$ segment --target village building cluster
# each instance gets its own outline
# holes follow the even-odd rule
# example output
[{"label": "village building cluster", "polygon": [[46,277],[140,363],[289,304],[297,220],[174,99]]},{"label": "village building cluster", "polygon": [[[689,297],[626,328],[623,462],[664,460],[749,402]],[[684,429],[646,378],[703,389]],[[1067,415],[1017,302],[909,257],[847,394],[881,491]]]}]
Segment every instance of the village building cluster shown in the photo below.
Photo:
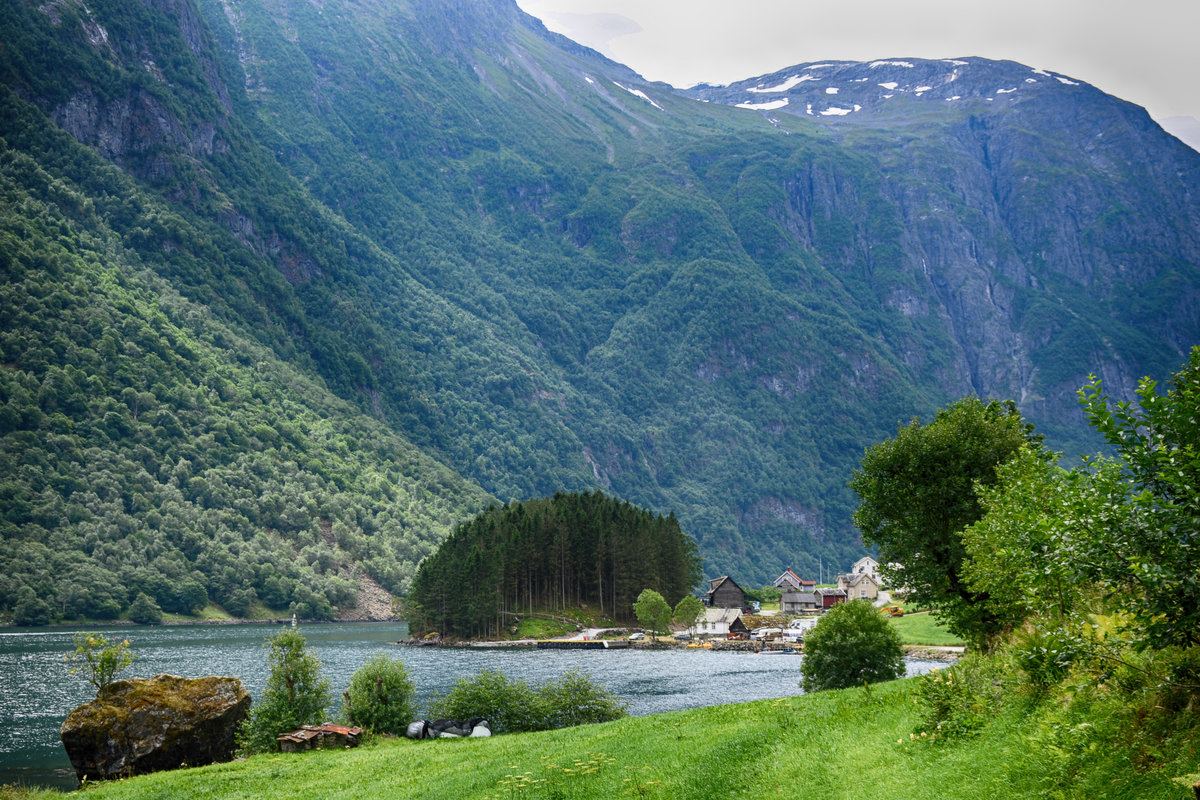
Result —
[{"label": "village building cluster", "polygon": [[[772,584],[781,591],[779,614],[788,617],[820,615],[833,606],[854,599],[865,599],[874,603],[885,602],[890,598],[883,587],[877,560],[868,555],[855,562],[849,572],[837,575],[834,586],[817,586],[816,581],[799,577],[789,566]],[[743,619],[745,615],[758,610],[747,601],[745,591],[728,575],[710,580],[708,590],[701,598],[705,612],[688,631],[690,635],[702,638],[726,638],[749,637],[751,633]],[[793,629],[800,631],[812,625],[804,620],[794,620]]]}]

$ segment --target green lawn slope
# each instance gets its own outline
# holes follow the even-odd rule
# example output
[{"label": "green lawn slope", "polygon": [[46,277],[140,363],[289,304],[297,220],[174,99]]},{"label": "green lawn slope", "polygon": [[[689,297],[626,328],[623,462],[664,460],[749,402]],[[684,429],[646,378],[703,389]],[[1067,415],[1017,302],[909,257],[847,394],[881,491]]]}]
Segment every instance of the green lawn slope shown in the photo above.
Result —
[{"label": "green lawn slope", "polygon": [[926,611],[889,619],[893,626],[900,634],[902,642],[907,645],[952,646],[961,646],[965,644],[963,640],[949,632],[943,623]]},{"label": "green lawn slope", "polygon": [[377,738],[358,749],[258,756],[242,762],[156,774],[93,787],[86,794],[90,800],[177,798],[417,798],[762,798],[791,797],[977,800],[984,798],[1189,798],[1195,776],[1198,739],[1191,724],[1174,718],[1149,741],[1150,728],[1121,702],[1098,695],[1086,701],[1066,702],[1064,695],[1004,704],[977,734],[938,741],[912,734],[921,723],[917,678],[872,687],[678,712],[534,734],[503,735],[487,739],[420,741]]}]

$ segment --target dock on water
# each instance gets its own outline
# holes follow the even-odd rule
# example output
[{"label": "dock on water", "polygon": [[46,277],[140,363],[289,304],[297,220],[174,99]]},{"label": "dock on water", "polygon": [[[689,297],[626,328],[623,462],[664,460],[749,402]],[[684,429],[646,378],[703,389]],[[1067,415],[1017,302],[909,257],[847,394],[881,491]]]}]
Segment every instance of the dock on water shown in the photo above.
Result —
[{"label": "dock on water", "polygon": [[629,648],[631,643],[627,640],[608,640],[552,639],[550,640],[538,640],[535,646],[539,649],[616,649]]}]

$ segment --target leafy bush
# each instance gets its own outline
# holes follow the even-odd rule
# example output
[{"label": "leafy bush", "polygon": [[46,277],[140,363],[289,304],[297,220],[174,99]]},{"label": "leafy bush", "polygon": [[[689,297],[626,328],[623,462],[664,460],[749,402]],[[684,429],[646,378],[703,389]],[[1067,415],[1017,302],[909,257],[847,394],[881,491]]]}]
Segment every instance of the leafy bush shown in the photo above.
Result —
[{"label": "leafy bush", "polygon": [[332,699],[329,680],[322,675],[320,662],[297,627],[289,628],[267,639],[264,645],[270,670],[266,688],[262,697],[238,729],[238,747],[245,753],[270,752],[277,748],[276,736],[304,725],[322,722]]},{"label": "leafy bush", "polygon": [[347,690],[343,693],[345,713],[351,723],[373,732],[399,734],[403,733],[416,714],[413,701],[415,692],[413,683],[403,662],[390,659],[385,653],[377,653],[351,675]]},{"label": "leafy bush", "polygon": [[802,669],[805,692],[844,688],[896,679],[904,673],[903,651],[898,633],[880,613],[867,600],[854,600],[832,607],[805,639]]},{"label": "leafy bush", "polygon": [[558,681],[550,681],[535,689],[521,679],[511,679],[501,673],[485,670],[473,678],[461,678],[448,695],[434,701],[430,716],[467,720],[482,717],[488,720],[494,732],[505,733],[544,730],[610,721],[627,715],[627,705],[585,674],[573,669],[569,671]]},{"label": "leafy bush", "polygon": [[1078,635],[1062,629],[1043,630],[1035,629],[1020,632],[1016,635],[1011,650],[1016,665],[1024,672],[1035,691],[1043,691],[1065,679],[1073,663],[1087,652],[1088,643]]},{"label": "leafy bush", "polygon": [[627,715],[627,703],[614,696],[587,675],[575,669],[571,669],[556,682],[548,682],[537,691],[545,718],[546,728],[558,728],[611,721]]},{"label": "leafy bush", "polygon": [[544,728],[536,694],[529,684],[519,679],[511,679],[498,671],[484,670],[474,677],[459,679],[448,694],[435,700],[430,711],[430,717],[449,718],[467,720],[479,717],[486,718],[495,733],[540,730]]},{"label": "leafy bush", "polygon": [[117,674],[128,667],[134,659],[134,655],[129,651],[130,643],[127,639],[118,643],[110,641],[100,634],[76,632],[73,637],[75,649],[72,653],[64,655],[64,660],[72,665],[68,670],[70,674],[80,674],[100,692],[115,680]]},{"label": "leafy bush", "polygon": [[922,676],[918,683],[916,700],[921,711],[921,722],[915,733],[946,737],[968,735],[982,729],[991,718],[1001,701],[1003,695],[1001,678],[1004,673],[1001,658],[970,654],[947,670],[935,670]]}]

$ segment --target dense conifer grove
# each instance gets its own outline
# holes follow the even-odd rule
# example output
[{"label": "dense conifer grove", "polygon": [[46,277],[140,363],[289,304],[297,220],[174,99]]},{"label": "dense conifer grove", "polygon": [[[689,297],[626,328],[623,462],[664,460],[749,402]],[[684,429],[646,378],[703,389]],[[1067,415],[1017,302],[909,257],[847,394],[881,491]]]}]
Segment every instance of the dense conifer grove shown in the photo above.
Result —
[{"label": "dense conifer grove", "polygon": [[592,604],[617,620],[633,620],[633,602],[644,588],[654,588],[674,603],[690,592],[700,579],[700,562],[694,540],[682,532],[674,515],[661,516],[598,493],[559,493],[549,498],[490,507],[476,518],[459,526],[435,554],[421,564],[409,595],[409,616],[414,628],[467,636],[492,636],[502,632],[515,616],[540,610]]}]

